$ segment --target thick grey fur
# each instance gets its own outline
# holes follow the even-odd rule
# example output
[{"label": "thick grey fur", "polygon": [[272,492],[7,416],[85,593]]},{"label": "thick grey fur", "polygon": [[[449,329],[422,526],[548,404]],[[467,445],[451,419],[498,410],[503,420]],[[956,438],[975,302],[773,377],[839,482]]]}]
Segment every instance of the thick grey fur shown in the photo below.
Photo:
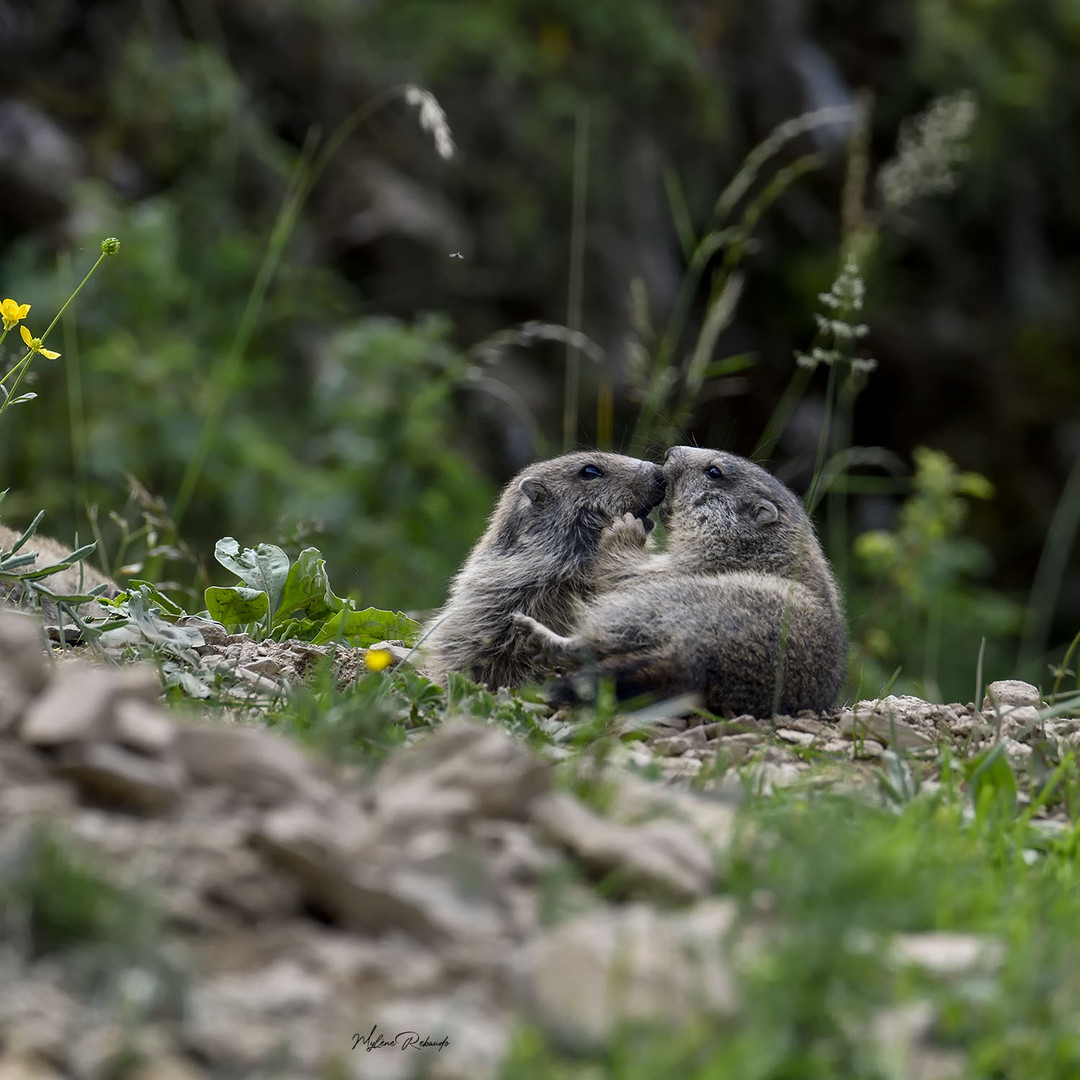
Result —
[{"label": "thick grey fur", "polygon": [[[559,633],[569,632],[578,603],[592,594],[602,531],[627,512],[643,522],[664,496],[664,473],[659,465],[620,455],[597,452],[578,452],[532,465],[507,483],[483,534],[452,583],[446,605],[429,621],[420,648],[420,667],[436,678],[454,669],[494,688],[540,681],[553,670],[525,633],[517,629],[511,618],[514,612],[526,613]],[[595,478],[582,473],[590,465],[603,473]]]},{"label": "thick grey fur", "polygon": [[[845,673],[847,642],[838,588],[800,499],[772,475],[750,461],[729,453],[690,447],[669,449],[665,466],[668,494],[659,514],[668,531],[668,546],[663,554],[650,554],[641,548],[644,536],[633,521],[620,521],[605,533],[597,575],[605,590],[579,608],[576,630],[568,635],[527,616],[517,620],[552,662],[596,676],[613,676],[620,698],[645,693],[664,698],[695,692],[705,707],[716,714],[764,716],[830,707]],[[580,694],[582,679],[570,677],[556,690],[563,700]]]}]

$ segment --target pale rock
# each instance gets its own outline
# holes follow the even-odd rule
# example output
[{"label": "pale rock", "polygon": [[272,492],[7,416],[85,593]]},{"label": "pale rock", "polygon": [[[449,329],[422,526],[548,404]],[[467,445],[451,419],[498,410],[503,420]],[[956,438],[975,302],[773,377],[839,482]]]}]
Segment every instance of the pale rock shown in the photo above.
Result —
[{"label": "pale rock", "polygon": [[742,765],[760,751],[765,741],[765,737],[758,733],[743,733],[733,735],[721,736],[716,741],[717,752],[718,756],[735,766]]},{"label": "pale rock", "polygon": [[701,915],[695,909],[666,916],[642,904],[597,910],[555,926],[527,945],[515,963],[521,995],[545,1031],[574,1048],[598,1048],[606,1043],[621,1023],[660,1023],[684,1025],[691,1016],[731,1016],[739,1002],[734,979],[722,948],[735,919],[735,904],[712,900]]},{"label": "pale rock", "polygon": [[860,701],[853,710],[842,711],[838,724],[839,732],[856,740],[868,736],[883,745],[902,750],[916,750],[934,746],[933,740],[922,734],[913,727],[911,721],[923,721],[933,706],[919,698],[908,695],[893,696],[882,699]]},{"label": "pale rock", "polygon": [[457,788],[435,787],[426,776],[422,775],[393,786],[381,786],[374,803],[374,813],[381,829],[398,834],[433,825],[452,827],[479,813],[479,802],[474,792]]},{"label": "pale rock", "polygon": [[113,740],[125,747],[148,755],[161,756],[175,744],[177,736],[175,726],[171,718],[162,708],[134,699],[127,699],[119,702],[114,711],[110,735]]},{"label": "pale rock", "polygon": [[276,804],[296,797],[320,804],[332,802],[336,797],[333,786],[322,776],[313,761],[299,748],[285,739],[257,729],[191,726],[185,725],[177,728],[179,752],[193,781],[202,784],[224,784],[262,804]]},{"label": "pale rock", "polygon": [[778,728],[775,733],[782,740],[789,743],[804,747],[813,746],[817,739],[816,735],[811,733],[787,728]]},{"label": "pale rock", "polygon": [[196,631],[202,636],[202,643],[193,645],[196,649],[211,646],[223,646],[227,644],[229,637],[228,631],[223,624],[215,621],[197,616],[186,615],[177,619],[175,625]]},{"label": "pale rock", "polygon": [[981,711],[992,711],[996,708],[1009,709],[1026,706],[1038,709],[1043,705],[1038,688],[1032,684],[1018,680],[999,680],[989,684],[986,688]]},{"label": "pale rock", "polygon": [[635,827],[623,825],[598,816],[566,792],[555,791],[537,800],[533,810],[533,820],[550,839],[564,847],[597,873],[621,873],[642,888],[681,898],[703,897],[714,880],[715,870],[709,850],[690,828],[678,822],[658,821]]},{"label": "pale rock", "polygon": [[39,693],[46,685],[50,672],[50,667],[44,649],[41,620],[38,616],[12,611],[1,611],[0,616],[0,670],[9,676],[12,685],[17,686],[29,696]]},{"label": "pale rock", "polygon": [[413,653],[414,649],[402,645],[400,641],[382,641],[369,646],[365,653],[372,650],[388,652],[391,657],[391,666],[396,666],[410,657]]},{"label": "pale rock", "polygon": [[965,1074],[967,1062],[964,1054],[958,1051],[934,1046],[930,1044],[938,1019],[938,1011],[930,1001],[919,1000],[901,1004],[882,1010],[873,1018],[869,1033],[887,1075],[917,1078],[921,1080],[957,1080]]},{"label": "pale rock", "polygon": [[651,746],[654,754],[661,757],[676,757],[681,756],[691,751],[695,745],[686,735],[681,734],[652,739]]},{"label": "pale rock", "polygon": [[219,975],[196,984],[191,990],[185,1018],[185,1041],[197,1052],[217,1062],[244,1069],[271,1064],[272,1055],[288,1046],[292,1060],[314,1065],[324,1048],[317,1047],[320,1031],[319,1019],[331,1003],[326,981],[306,970],[292,959],[280,959],[259,970]]},{"label": "pale rock", "polygon": [[153,703],[161,696],[161,685],[156,671],[148,667],[100,668],[76,661],[61,666],[47,687],[27,709],[19,731],[24,741],[37,747],[53,747],[91,737],[103,729],[118,702],[125,699]]},{"label": "pale rock", "polygon": [[968,974],[977,969],[992,970],[1000,966],[1005,955],[1001,941],[984,936],[943,931],[897,935],[889,945],[889,954],[896,962],[911,964],[922,968],[931,974],[943,977],[955,977]]},{"label": "pale rock", "polygon": [[698,775],[703,769],[703,762],[687,754],[680,757],[661,759],[658,763],[665,779],[669,782],[676,782],[692,779]]},{"label": "pale rock", "polygon": [[153,813],[165,810],[177,801],[184,787],[185,775],[182,763],[177,759],[152,759],[109,743],[75,743],[65,747],[57,770],[60,775],[68,777],[88,799],[122,809]]},{"label": "pale rock", "polygon": [[750,777],[751,789],[762,796],[769,796],[775,789],[792,786],[800,782],[803,778],[803,770],[791,762],[776,763],[767,761],[762,761],[751,770]]},{"label": "pale rock", "polygon": [[281,674],[282,669],[280,663],[269,657],[264,657],[247,662],[243,670],[260,676],[264,676],[270,679],[274,679]]},{"label": "pale rock", "polygon": [[1009,762],[1013,767],[1026,770],[1029,761],[1033,753],[1033,748],[1029,745],[1007,736],[1002,736],[1000,741]]},{"label": "pale rock", "polygon": [[877,759],[882,758],[885,751],[885,746],[881,743],[874,739],[862,738],[852,744],[853,758],[860,759]]},{"label": "pale rock", "polygon": [[727,798],[658,785],[633,776],[621,777],[611,792],[608,810],[613,819],[627,825],[656,819],[661,816],[684,822],[692,827],[712,851],[726,851],[734,838],[738,798]]},{"label": "pale rock", "polygon": [[33,1055],[26,1055],[19,1053],[0,1056],[0,1080],[66,1080],[63,1075]]},{"label": "pale rock", "polygon": [[430,787],[463,790],[474,796],[480,812],[491,817],[525,818],[532,800],[551,788],[551,768],[517,740],[495,728],[462,721],[445,724],[412,747],[394,757],[381,771],[375,781],[376,806],[393,787],[421,773]]}]

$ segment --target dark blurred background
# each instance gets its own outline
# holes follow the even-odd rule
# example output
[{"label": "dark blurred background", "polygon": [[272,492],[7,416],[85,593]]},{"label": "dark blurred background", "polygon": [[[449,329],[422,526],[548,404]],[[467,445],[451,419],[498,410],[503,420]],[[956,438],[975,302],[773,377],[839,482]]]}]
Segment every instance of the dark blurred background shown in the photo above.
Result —
[{"label": "dark blurred background", "polygon": [[[85,539],[94,507],[111,570],[131,560],[190,587],[220,536],[321,548],[335,586],[379,607],[435,606],[507,477],[531,459],[590,444],[656,457],[670,440],[754,453],[780,409],[786,424],[767,445],[770,466],[801,491],[812,478],[830,389],[824,365],[785,398],[854,228],[861,222],[867,334],[856,346],[878,362],[826,450],[861,447],[820,507],[822,531],[845,584],[856,652],[849,694],[875,694],[885,685],[970,700],[977,676],[1028,675],[1049,690],[1076,680],[1055,670],[1080,625],[1080,570],[1076,556],[1080,438],[1080,0],[896,4],[825,0],[468,0],[0,0],[0,293],[33,306],[27,325],[38,335],[96,258],[102,237],[119,236],[122,251],[99,270],[48,341],[63,357],[33,365],[33,400],[0,420],[4,520],[18,526],[45,508],[44,532]],[[890,209],[875,181],[907,120],[963,90],[979,108],[948,188]],[[839,105],[868,120],[819,125],[780,146],[750,181],[730,220],[753,226],[700,265],[701,281],[685,284],[694,241],[710,231],[714,204],[756,146],[786,119]],[[444,110],[457,151],[444,160],[402,86],[425,87]],[[502,334],[533,321],[577,326],[594,343],[581,353],[549,331]],[[164,555],[121,547],[122,527],[135,530],[149,514]],[[711,340],[707,313],[735,272],[742,288]],[[705,339],[703,380],[687,385],[688,358]],[[656,357],[665,324],[676,326],[667,368]]]}]

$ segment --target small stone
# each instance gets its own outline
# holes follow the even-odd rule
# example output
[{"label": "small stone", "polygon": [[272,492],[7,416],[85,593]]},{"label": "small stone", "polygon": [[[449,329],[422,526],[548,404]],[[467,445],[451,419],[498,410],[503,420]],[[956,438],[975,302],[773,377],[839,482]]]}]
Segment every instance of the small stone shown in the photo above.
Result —
[{"label": "small stone", "polygon": [[533,820],[550,839],[566,848],[598,873],[620,872],[647,890],[686,899],[700,897],[707,892],[715,876],[711,854],[692,829],[678,822],[661,820],[634,827],[620,824],[600,817],[566,792],[555,791],[538,799],[533,811]]},{"label": "small stone", "polygon": [[651,744],[653,753],[662,757],[678,757],[691,751],[695,744],[685,735],[673,735],[654,739]]},{"label": "small stone", "polygon": [[933,741],[912,727],[909,719],[921,719],[932,706],[920,699],[909,696],[891,696],[875,701],[860,701],[854,711],[846,710],[842,712],[836,729],[841,733],[848,735],[857,741],[864,736],[870,736],[881,744],[906,751],[933,747]]},{"label": "small stone", "polygon": [[435,788],[459,788],[472,794],[481,813],[490,817],[525,818],[534,798],[550,789],[552,780],[551,769],[527,747],[501,731],[474,723],[461,721],[447,723],[412,747],[392,758],[377,776],[375,783],[376,804],[388,791],[408,778],[423,774],[426,783]]},{"label": "small stone", "polygon": [[712,901],[674,916],[665,916],[642,904],[597,910],[558,925],[531,942],[515,963],[521,994],[541,1025],[557,1039],[579,1049],[604,1045],[621,1023],[656,1023],[685,1024],[688,1016],[730,1015],[737,1006],[738,997],[733,976],[722,946],[735,920],[735,904]]},{"label": "small stone", "polygon": [[65,749],[57,771],[61,775],[69,777],[89,799],[122,809],[153,813],[166,809],[176,802],[184,786],[184,771],[179,760],[154,760],[108,743],[76,744]]},{"label": "small stone", "polygon": [[63,1080],[62,1074],[56,1071],[35,1056],[16,1053],[0,1057],[0,1080]]},{"label": "small stone", "polygon": [[966,975],[977,968],[996,969],[1002,963],[1004,952],[1001,942],[985,936],[942,931],[899,935],[891,944],[889,952],[895,960],[920,967],[932,974],[947,977]]},{"label": "small stone", "polygon": [[1011,708],[1019,706],[1029,706],[1039,709],[1042,703],[1038,688],[1032,684],[1017,680],[1001,680],[990,683],[987,687],[982,705],[982,712],[992,711],[996,708]]},{"label": "small stone", "polygon": [[402,662],[411,656],[413,649],[405,646],[399,641],[382,641],[369,646],[370,650],[384,651],[390,653],[392,665],[396,665]]},{"label": "small stone", "polygon": [[153,756],[160,756],[176,742],[176,729],[171,719],[161,708],[133,699],[118,702],[113,715],[111,736],[114,741],[129,749]]},{"label": "small stone", "polygon": [[280,675],[282,670],[281,665],[276,661],[268,657],[254,660],[247,663],[243,670],[249,672],[272,679]]},{"label": "small stone", "polygon": [[885,751],[884,745],[876,740],[872,739],[862,739],[856,741],[853,745],[853,757],[857,759],[878,759],[882,757]]},{"label": "small stone", "polygon": [[227,643],[229,636],[227,630],[222,624],[212,620],[190,615],[181,617],[176,620],[176,625],[196,630],[200,633],[203,640],[201,646],[196,644],[195,648],[202,648],[208,646],[222,646]]},{"label": "small stone", "polygon": [[786,742],[805,747],[813,745],[816,741],[816,736],[810,733],[784,728],[778,728],[775,733],[778,737]]},{"label": "small stone", "polygon": [[44,650],[41,619],[28,614],[8,611],[0,613],[0,671],[6,673],[12,685],[32,696],[44,689],[50,673],[50,667]]},{"label": "small stone", "polygon": [[79,662],[72,662],[61,666],[48,686],[27,709],[21,725],[21,737],[29,744],[40,747],[58,746],[89,737],[98,732],[110,717],[117,703],[125,698],[154,702],[161,694],[161,685],[155,670],[147,667],[100,668]]},{"label": "small stone", "polygon": [[750,778],[752,790],[763,796],[768,796],[777,788],[789,787],[800,782],[803,777],[803,770],[793,763],[789,762],[776,763],[765,761],[760,763],[752,770]]},{"label": "small stone", "polygon": [[333,797],[333,789],[319,774],[314,764],[298,747],[284,739],[256,729],[190,726],[177,728],[179,752],[193,781],[202,784],[224,784],[260,803],[274,803],[300,797],[316,802],[325,802]]}]

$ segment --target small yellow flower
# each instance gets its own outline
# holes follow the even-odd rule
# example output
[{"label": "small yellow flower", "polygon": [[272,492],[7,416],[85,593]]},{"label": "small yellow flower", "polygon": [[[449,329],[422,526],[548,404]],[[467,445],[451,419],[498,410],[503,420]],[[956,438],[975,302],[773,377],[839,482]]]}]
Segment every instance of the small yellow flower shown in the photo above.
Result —
[{"label": "small yellow flower", "polygon": [[28,315],[30,308],[29,304],[20,305],[12,299],[8,298],[3,300],[0,304],[0,316],[3,320],[4,331],[10,330]]},{"label": "small yellow flower", "polygon": [[365,666],[371,671],[376,672],[384,670],[392,664],[393,660],[393,654],[387,649],[372,648],[367,650],[364,657]]},{"label": "small yellow flower", "polygon": [[32,337],[25,325],[21,325],[19,329],[23,342],[30,351],[39,353],[47,359],[57,359],[61,354],[53,350],[48,349],[44,347],[41,339]]}]

